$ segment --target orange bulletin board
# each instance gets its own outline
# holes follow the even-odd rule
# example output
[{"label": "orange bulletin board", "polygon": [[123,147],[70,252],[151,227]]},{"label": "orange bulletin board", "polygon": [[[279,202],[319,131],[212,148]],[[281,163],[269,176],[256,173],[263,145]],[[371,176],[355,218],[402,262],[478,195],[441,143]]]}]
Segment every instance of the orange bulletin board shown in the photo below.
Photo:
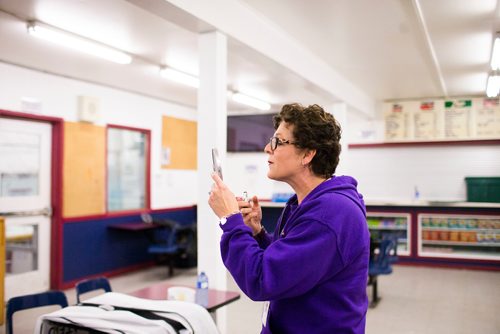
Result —
[{"label": "orange bulletin board", "polygon": [[83,123],[64,122],[64,148],[63,171],[63,214],[64,218],[100,214],[105,214],[105,205],[106,201],[105,196],[105,172],[106,168],[105,164],[106,132],[104,127]]},{"label": "orange bulletin board", "polygon": [[197,169],[197,123],[193,121],[190,121],[164,116],[162,120],[162,158],[161,167],[165,169],[185,169],[189,170],[193,169]]}]

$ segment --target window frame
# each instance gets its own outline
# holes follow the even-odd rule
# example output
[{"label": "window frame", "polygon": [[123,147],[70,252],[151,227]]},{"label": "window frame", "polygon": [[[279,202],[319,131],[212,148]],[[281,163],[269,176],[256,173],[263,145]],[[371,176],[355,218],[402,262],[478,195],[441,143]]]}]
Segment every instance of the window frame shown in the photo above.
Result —
[{"label": "window frame", "polygon": [[[106,124],[106,155],[105,162],[106,160],[105,171],[106,186],[105,193],[105,212],[108,217],[117,216],[122,216],[125,214],[133,214],[151,211],[151,175],[151,130],[147,129],[113,124]],[[139,132],[145,135],[145,190],[145,196],[144,207],[136,209],[126,210],[109,211],[108,202],[109,185],[108,182],[109,175],[108,166],[108,138],[110,129],[126,130]]]}]

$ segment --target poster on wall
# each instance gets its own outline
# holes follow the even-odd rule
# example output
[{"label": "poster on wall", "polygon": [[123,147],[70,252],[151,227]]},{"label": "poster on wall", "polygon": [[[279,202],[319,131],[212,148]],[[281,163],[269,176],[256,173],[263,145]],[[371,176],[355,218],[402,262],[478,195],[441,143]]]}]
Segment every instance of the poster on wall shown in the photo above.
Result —
[{"label": "poster on wall", "polygon": [[417,142],[430,141],[452,141],[485,140],[500,139],[500,98],[466,97],[448,99],[439,99],[416,101],[406,101],[388,102],[383,104],[384,134],[385,141],[392,142],[413,140]]},{"label": "poster on wall", "polygon": [[445,137],[451,139],[462,139],[469,138],[470,134],[469,128],[470,120],[470,116],[472,108],[472,100],[455,100],[453,101],[445,101],[445,117],[444,119]]},{"label": "poster on wall", "polygon": [[498,97],[493,99],[483,99],[482,104],[479,104],[476,110],[476,136],[479,138],[496,138],[500,137],[500,106]]},{"label": "poster on wall", "polygon": [[414,114],[414,135],[415,139],[425,139],[429,140],[437,137],[437,112],[435,108],[435,102],[431,101],[421,102],[420,107]]},{"label": "poster on wall", "polygon": [[385,136],[386,140],[394,141],[408,139],[408,117],[407,112],[404,108],[402,104],[392,104],[391,108],[385,114]]}]

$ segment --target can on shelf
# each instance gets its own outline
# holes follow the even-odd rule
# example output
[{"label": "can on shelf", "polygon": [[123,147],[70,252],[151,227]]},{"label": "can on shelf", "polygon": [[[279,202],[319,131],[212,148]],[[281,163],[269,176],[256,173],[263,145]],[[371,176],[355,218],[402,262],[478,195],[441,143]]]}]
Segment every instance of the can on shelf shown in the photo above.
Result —
[{"label": "can on shelf", "polygon": [[449,239],[449,231],[439,231],[439,239],[443,241],[448,241]]},{"label": "can on shelf", "polygon": [[459,241],[462,242],[469,242],[469,232],[463,232],[463,231],[459,233]]}]

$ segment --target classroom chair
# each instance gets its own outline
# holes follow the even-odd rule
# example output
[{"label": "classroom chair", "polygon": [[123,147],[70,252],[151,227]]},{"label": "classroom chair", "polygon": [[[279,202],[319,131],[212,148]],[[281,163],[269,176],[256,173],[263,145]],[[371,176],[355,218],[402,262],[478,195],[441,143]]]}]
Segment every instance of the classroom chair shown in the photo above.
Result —
[{"label": "classroom chair", "polygon": [[393,243],[388,251],[388,261],[392,264],[396,263],[399,259],[397,252],[398,236],[396,235],[389,235],[391,236],[386,236],[382,239],[388,239],[393,241]]},{"label": "classroom chair", "polygon": [[195,233],[195,225],[183,225],[170,219],[152,220],[156,224],[161,225],[162,228],[155,231],[155,243],[148,247],[148,253],[153,254],[165,259],[167,263],[169,276],[173,276],[173,271],[175,260],[179,257],[185,256],[187,252],[196,240]]},{"label": "classroom chair", "polygon": [[66,295],[61,291],[48,291],[46,292],[14,297],[8,300],[7,304],[6,317],[6,334],[13,334],[13,313],[20,311],[40,307],[54,305],[58,305],[62,308],[67,307],[68,303]]},{"label": "classroom chair", "polygon": [[369,261],[369,270],[368,285],[372,285],[373,290],[372,295],[372,300],[369,307],[375,307],[381,299],[378,295],[378,275],[387,275],[392,273],[391,260],[391,253],[394,249],[395,245],[395,241],[391,239],[383,239],[380,244],[379,253],[375,256]]},{"label": "classroom chair", "polygon": [[112,290],[109,282],[106,277],[99,277],[97,278],[93,278],[80,281],[75,285],[77,301],[77,303],[80,303],[80,296],[85,293],[101,289],[105,292],[111,292]]}]

